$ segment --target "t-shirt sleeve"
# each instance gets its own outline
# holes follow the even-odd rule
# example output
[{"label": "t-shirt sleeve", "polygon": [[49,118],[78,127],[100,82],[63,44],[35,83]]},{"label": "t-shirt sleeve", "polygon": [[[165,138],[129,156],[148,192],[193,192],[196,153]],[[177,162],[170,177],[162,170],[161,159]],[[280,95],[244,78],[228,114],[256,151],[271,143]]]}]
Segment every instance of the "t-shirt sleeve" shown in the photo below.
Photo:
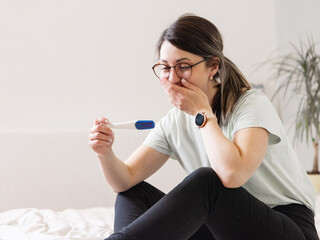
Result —
[{"label": "t-shirt sleeve", "polygon": [[162,118],[157,124],[156,122],[155,128],[151,130],[147,137],[143,143],[143,144],[148,146],[163,154],[170,156],[172,155],[172,153],[168,140],[167,136],[168,122],[168,114]]},{"label": "t-shirt sleeve", "polygon": [[266,129],[269,133],[269,140],[268,144],[270,145],[279,143],[281,140],[281,131],[279,125],[281,121],[279,117],[270,100],[265,95],[261,93],[262,94],[254,94],[244,99],[236,108],[233,119],[233,125],[232,136],[238,131],[245,128],[254,127],[260,127]]}]

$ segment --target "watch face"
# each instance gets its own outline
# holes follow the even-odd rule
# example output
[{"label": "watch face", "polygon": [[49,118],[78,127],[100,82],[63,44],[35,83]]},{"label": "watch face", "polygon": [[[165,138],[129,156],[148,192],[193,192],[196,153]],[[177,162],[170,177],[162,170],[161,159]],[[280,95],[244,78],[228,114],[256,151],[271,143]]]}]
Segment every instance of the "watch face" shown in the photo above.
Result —
[{"label": "watch face", "polygon": [[195,121],[196,125],[201,126],[202,126],[202,125],[204,121],[204,115],[200,113],[199,112],[196,116]]}]

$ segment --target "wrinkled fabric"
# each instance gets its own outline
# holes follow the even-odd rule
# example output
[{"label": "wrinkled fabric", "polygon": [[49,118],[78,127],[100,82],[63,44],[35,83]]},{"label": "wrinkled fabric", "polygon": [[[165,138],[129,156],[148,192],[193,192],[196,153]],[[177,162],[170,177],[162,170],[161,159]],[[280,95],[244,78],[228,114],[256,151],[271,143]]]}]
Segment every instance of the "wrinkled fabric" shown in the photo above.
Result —
[{"label": "wrinkled fabric", "polygon": [[113,231],[113,226],[114,212],[113,208],[105,208],[102,207],[79,210],[73,209],[69,209],[59,212],[46,209],[24,208],[26,209],[14,209],[0,213],[0,240],[49,240],[71,240],[75,239],[80,240],[99,240],[108,237]]}]

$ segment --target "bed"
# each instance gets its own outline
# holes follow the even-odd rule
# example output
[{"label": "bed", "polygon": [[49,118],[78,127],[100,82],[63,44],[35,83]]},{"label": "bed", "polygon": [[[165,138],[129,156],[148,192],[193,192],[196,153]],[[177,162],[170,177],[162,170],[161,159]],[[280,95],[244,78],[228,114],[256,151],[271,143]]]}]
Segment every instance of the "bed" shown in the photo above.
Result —
[{"label": "bed", "polygon": [[108,237],[113,231],[113,220],[114,212],[112,207],[107,208],[103,207],[98,207],[96,208],[91,208],[78,210],[74,209],[68,209],[61,211],[55,211],[47,209],[26,208],[9,210],[2,213],[0,213],[0,239],[3,240],[64,240],[68,239],[71,240],[75,239],[82,240],[99,240]]}]

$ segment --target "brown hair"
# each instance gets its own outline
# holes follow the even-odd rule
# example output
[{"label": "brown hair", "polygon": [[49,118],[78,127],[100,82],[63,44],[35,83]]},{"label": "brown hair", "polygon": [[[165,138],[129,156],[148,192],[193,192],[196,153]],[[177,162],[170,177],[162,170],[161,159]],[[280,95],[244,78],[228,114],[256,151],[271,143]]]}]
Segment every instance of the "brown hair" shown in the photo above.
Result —
[{"label": "brown hair", "polygon": [[[223,55],[223,42],[221,34],[215,25],[206,19],[192,14],[185,14],[180,17],[166,29],[162,33],[157,45],[157,50],[159,57],[161,46],[165,40],[169,42],[176,47],[180,49],[205,58],[211,58],[216,57],[220,60],[219,65],[219,69],[214,78],[219,82],[217,94],[215,95],[212,106],[212,110],[217,116],[221,125],[221,120],[227,119],[231,113],[234,105],[241,95],[246,91],[251,88],[251,86],[242,73],[233,62]],[[208,61],[207,63],[208,67],[213,62]]]}]

